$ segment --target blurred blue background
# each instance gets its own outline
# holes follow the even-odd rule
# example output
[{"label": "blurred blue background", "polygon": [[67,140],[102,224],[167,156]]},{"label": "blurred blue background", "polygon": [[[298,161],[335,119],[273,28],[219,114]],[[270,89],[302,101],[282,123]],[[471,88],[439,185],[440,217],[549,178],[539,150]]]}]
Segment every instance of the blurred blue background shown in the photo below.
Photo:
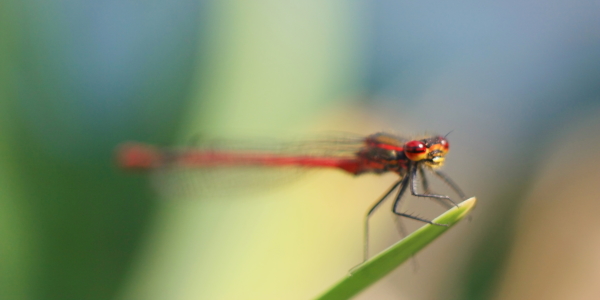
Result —
[{"label": "blurred blue background", "polygon": [[[470,195],[477,195],[480,204],[470,224],[466,222],[418,255],[420,271],[405,266],[358,297],[362,299],[563,299],[588,299],[600,296],[594,284],[600,278],[599,227],[593,220],[597,208],[600,131],[600,4],[596,1],[507,1],[500,3],[411,1],[255,1],[145,1],[0,1],[0,299],[308,299],[320,293],[361,260],[361,219],[367,208],[394,178],[348,178],[331,170],[283,190],[234,201],[162,201],[149,185],[147,176],[122,172],[113,163],[114,147],[129,139],[167,146],[185,143],[191,136],[246,138],[311,134],[331,130],[366,134],[382,130],[411,134],[450,132],[452,150],[445,169]],[[398,238],[392,226],[380,225],[380,249]]]}]

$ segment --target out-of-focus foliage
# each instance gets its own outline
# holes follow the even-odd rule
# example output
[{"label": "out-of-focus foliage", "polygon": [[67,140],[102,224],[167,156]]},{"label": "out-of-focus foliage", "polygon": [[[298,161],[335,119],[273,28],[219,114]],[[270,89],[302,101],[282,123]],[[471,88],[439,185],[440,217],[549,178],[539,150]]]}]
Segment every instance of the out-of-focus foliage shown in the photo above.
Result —
[{"label": "out-of-focus foliage", "polygon": [[[322,1],[68,1],[0,0],[0,299],[307,299],[320,293],[361,259],[361,220],[367,208],[395,178],[369,176],[353,178],[331,171],[316,172],[283,189],[219,199],[158,199],[145,174],[127,174],[113,166],[113,148],[123,141],[134,140],[167,146],[188,143],[196,134],[201,139],[222,138],[287,137],[331,130],[365,134],[384,129],[402,134],[449,133],[451,148],[444,170],[470,195],[476,195],[479,202],[472,221],[459,226],[418,255],[419,272],[405,266],[359,296],[365,299],[492,299],[562,299],[576,289],[593,299],[599,268],[590,243],[563,250],[590,263],[569,259],[560,268],[552,269],[557,253],[550,251],[552,238],[582,237],[568,244],[598,236],[599,228],[579,215],[596,211],[595,202],[585,197],[599,192],[587,181],[595,177],[597,125],[600,94],[600,12],[597,1],[498,2],[494,3],[378,0],[369,2]],[[399,238],[385,208],[375,216],[373,250],[382,249]],[[420,200],[407,209],[434,216],[441,210]],[[567,197],[578,204],[557,214],[563,204]],[[577,189],[579,197],[562,194]],[[536,274],[557,274],[547,279]]]}]

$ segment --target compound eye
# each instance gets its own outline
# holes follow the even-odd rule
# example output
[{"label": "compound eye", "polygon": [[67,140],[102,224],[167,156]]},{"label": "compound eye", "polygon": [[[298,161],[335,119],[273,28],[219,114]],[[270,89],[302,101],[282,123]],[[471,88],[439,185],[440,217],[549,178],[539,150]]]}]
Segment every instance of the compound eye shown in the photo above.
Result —
[{"label": "compound eye", "polygon": [[439,137],[438,139],[438,143],[441,145],[444,152],[448,152],[449,148],[449,143],[445,137]]},{"label": "compound eye", "polygon": [[419,141],[414,140],[406,143],[404,147],[404,151],[407,158],[413,161],[419,161],[427,158],[428,153],[428,149],[425,144],[421,141]]}]

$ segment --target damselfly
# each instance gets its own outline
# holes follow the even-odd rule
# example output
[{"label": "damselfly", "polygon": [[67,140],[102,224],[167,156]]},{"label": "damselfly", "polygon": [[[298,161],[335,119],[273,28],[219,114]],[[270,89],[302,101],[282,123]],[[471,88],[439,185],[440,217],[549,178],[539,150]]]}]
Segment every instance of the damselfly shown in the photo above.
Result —
[{"label": "damselfly", "polygon": [[[330,143],[322,142],[303,143],[293,151],[281,151],[255,150],[215,147],[188,147],[177,149],[165,149],[138,143],[125,143],[118,149],[118,161],[121,167],[128,169],[147,170],[168,167],[193,168],[213,168],[253,166],[280,167],[335,168],[354,175],[371,173],[380,174],[391,172],[397,174],[400,179],[367,211],[364,222],[364,259],[368,260],[369,238],[369,220],[377,208],[397,190],[391,211],[396,215],[431,224],[445,226],[420,217],[401,212],[399,205],[402,198],[408,188],[413,196],[434,199],[448,208],[458,205],[449,196],[431,193],[425,172],[430,172],[442,180],[462,199],[466,199],[465,195],[457,185],[447,176],[438,170],[443,164],[449,149],[449,143],[445,136],[434,136],[421,139],[405,139],[395,135],[386,133],[376,133],[360,139],[336,140]],[[419,180],[422,185],[423,193],[416,191]],[[327,149],[327,151],[311,151],[312,148]],[[291,147],[282,147],[289,150]]]}]

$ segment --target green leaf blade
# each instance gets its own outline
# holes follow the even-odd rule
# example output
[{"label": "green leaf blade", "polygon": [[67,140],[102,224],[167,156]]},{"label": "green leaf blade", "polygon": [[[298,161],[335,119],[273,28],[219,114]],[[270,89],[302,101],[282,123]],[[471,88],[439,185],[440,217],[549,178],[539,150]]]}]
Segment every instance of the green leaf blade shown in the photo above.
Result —
[{"label": "green leaf blade", "polygon": [[320,300],[340,300],[349,299],[357,294],[364,289],[385,276],[426,246],[463,218],[472,210],[476,202],[476,198],[472,197],[460,203],[458,207],[452,208],[433,220],[434,223],[443,224],[447,224],[448,226],[442,226],[427,224],[418,229],[403,239],[352,270],[350,274],[320,296],[315,299]]}]

